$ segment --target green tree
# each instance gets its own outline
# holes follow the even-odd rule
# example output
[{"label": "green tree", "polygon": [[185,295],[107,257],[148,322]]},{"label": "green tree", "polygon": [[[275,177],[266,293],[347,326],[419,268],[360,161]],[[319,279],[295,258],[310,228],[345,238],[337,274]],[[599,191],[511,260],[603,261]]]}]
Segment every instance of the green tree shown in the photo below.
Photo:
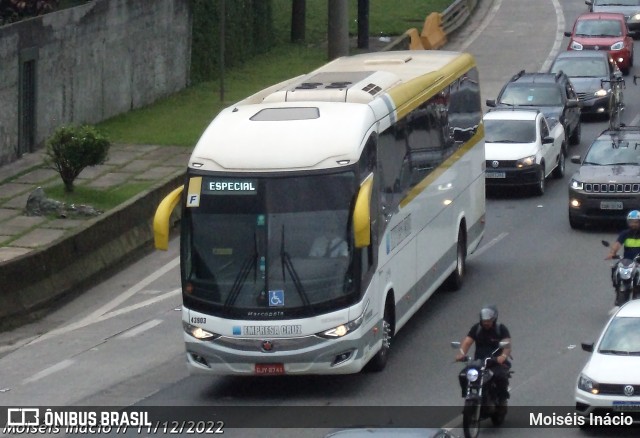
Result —
[{"label": "green tree", "polygon": [[95,127],[85,125],[81,126],[63,126],[58,128],[47,142],[45,158],[45,163],[60,174],[64,184],[66,192],[73,192],[75,180],[85,167],[102,164],[106,161],[110,145],[110,141],[101,134]]},{"label": "green tree", "polygon": [[27,18],[48,13],[57,10],[59,4],[59,0],[0,0],[0,25],[11,23]]}]

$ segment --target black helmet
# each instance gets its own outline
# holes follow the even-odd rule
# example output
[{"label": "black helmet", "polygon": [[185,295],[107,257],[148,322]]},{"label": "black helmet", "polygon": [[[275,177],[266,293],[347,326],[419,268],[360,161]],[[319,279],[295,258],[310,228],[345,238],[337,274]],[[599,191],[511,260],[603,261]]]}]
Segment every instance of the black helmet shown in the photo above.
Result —
[{"label": "black helmet", "polygon": [[498,315],[498,311],[496,306],[494,305],[486,305],[481,308],[479,315],[480,319],[480,322],[488,320],[490,320],[495,323],[497,319]]}]

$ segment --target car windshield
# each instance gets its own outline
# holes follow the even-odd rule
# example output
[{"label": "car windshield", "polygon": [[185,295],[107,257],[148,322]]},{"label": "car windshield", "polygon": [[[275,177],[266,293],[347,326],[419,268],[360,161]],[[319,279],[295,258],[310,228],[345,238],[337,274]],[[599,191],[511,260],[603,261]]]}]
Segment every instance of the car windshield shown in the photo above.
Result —
[{"label": "car windshield", "polygon": [[535,120],[496,120],[488,119],[484,121],[485,129],[485,141],[489,143],[531,143],[535,142],[536,138]]},{"label": "car windshield", "polygon": [[596,37],[601,36],[605,37],[606,36],[618,37],[623,35],[622,22],[617,20],[593,19],[586,20],[579,20],[576,24],[574,33],[575,35]]},{"label": "car windshield", "polygon": [[609,138],[597,139],[590,148],[584,160],[584,164],[603,165],[636,165],[640,164],[640,139],[628,140],[613,139]]},{"label": "car windshield", "polygon": [[604,354],[635,354],[640,355],[640,318],[636,317],[615,317],[612,321],[604,335],[598,347],[598,352]]},{"label": "car windshield", "polygon": [[523,84],[511,83],[504,91],[500,98],[500,103],[505,104],[519,106],[562,106],[561,88],[554,84]]},{"label": "car windshield", "polygon": [[606,77],[608,74],[607,62],[602,58],[559,58],[554,63],[550,71],[552,73],[557,73],[561,70],[570,77]]}]

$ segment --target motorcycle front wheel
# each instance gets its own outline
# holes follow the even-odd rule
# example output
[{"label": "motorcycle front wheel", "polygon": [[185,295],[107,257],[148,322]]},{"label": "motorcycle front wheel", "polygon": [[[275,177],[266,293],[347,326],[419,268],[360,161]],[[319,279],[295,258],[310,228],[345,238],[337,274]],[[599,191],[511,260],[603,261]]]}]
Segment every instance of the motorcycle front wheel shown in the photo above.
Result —
[{"label": "motorcycle front wheel", "polygon": [[477,438],[479,433],[480,413],[480,406],[478,401],[472,400],[466,400],[465,405],[463,411],[463,426],[464,434],[465,438]]}]

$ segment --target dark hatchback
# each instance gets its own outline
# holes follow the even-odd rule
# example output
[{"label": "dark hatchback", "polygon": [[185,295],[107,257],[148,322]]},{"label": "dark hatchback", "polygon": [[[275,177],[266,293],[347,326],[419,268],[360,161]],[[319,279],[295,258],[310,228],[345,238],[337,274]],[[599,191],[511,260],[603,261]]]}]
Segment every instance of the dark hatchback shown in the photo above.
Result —
[{"label": "dark hatchback", "polygon": [[557,73],[561,71],[568,75],[581,103],[581,114],[600,114],[608,116],[616,106],[618,97],[622,101],[622,91],[618,94],[613,92],[613,86],[622,86],[622,73],[611,55],[605,51],[565,51],[558,54],[549,69],[549,73]]},{"label": "dark hatchback", "polygon": [[578,155],[571,157],[571,161],[581,166],[572,177],[569,187],[569,220],[571,228],[583,228],[588,222],[624,220],[628,211],[640,208],[640,126],[623,126],[618,129],[604,131],[594,140],[583,159]]},{"label": "dark hatchback", "polygon": [[511,78],[503,87],[496,100],[487,100],[485,104],[489,107],[505,108],[517,106],[540,110],[547,119],[556,119],[563,125],[568,144],[579,144],[581,136],[581,105],[574,88],[568,76],[562,72],[554,73],[527,73],[523,70]]},{"label": "dark hatchback", "polygon": [[585,0],[590,12],[600,12],[621,13],[625,16],[625,20],[630,31],[640,31],[640,0]]}]

